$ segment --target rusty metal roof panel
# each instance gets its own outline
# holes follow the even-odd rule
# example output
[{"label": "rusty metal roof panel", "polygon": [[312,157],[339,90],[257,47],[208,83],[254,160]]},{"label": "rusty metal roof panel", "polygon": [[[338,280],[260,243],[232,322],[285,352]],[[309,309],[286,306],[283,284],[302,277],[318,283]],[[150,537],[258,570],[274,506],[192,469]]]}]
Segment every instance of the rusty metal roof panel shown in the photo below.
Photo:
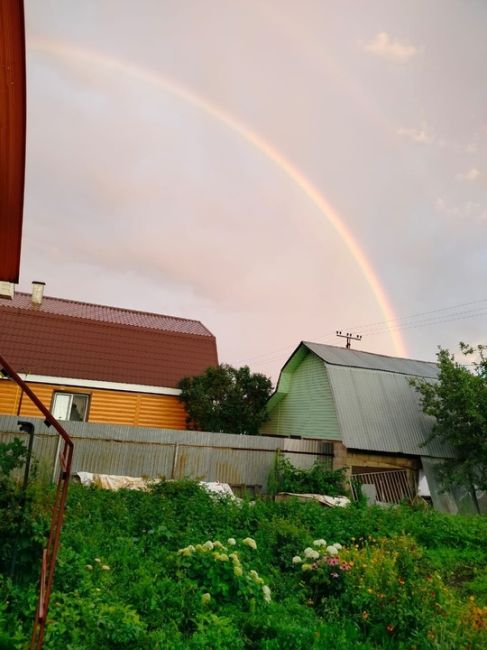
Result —
[{"label": "rusty metal roof panel", "polygon": [[0,4],[0,281],[18,282],[19,277],[23,208],[25,165],[26,109],[25,41],[23,1],[3,0]]}]

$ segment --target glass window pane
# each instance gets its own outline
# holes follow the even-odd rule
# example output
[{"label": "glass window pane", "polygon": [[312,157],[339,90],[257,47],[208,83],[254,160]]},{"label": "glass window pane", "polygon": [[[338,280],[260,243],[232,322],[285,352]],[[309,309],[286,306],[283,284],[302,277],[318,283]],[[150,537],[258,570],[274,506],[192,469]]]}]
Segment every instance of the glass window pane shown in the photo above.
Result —
[{"label": "glass window pane", "polygon": [[86,414],[88,402],[88,396],[74,393],[72,396],[72,401],[70,415],[69,419],[72,421],[84,421],[86,417]]},{"label": "glass window pane", "polygon": [[53,415],[56,419],[61,420],[68,420],[69,416],[70,409],[72,396],[67,393],[55,393],[54,397],[53,408]]}]

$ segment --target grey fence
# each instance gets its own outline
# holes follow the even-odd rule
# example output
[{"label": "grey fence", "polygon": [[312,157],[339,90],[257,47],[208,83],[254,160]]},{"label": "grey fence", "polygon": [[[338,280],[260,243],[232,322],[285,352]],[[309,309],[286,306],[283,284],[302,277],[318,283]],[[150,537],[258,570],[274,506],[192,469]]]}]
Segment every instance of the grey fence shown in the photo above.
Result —
[{"label": "grey fence", "polygon": [[[333,443],[317,440],[307,440],[267,436],[251,436],[219,433],[186,431],[74,422],[64,422],[64,426],[74,442],[73,473],[80,471],[115,475],[175,478],[190,478],[228,483],[234,488],[245,487],[257,492],[265,489],[268,476],[273,464],[276,450],[280,450],[297,468],[310,468],[317,459],[332,467]],[[58,435],[47,428],[42,419],[34,418],[20,418],[34,423],[35,427],[33,454],[45,471],[51,472],[53,480],[58,474]],[[25,440],[25,434],[19,432],[18,417],[0,415],[0,441],[5,442],[16,437]]]}]

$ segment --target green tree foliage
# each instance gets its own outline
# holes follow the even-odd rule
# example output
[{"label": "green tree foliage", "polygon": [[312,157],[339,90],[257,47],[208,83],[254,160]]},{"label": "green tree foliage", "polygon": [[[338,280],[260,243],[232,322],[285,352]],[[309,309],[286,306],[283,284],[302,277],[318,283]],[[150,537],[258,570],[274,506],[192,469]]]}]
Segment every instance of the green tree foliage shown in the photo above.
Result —
[{"label": "green tree foliage", "polygon": [[221,364],[215,367],[210,367],[200,376],[183,378],[177,386],[181,391],[179,398],[183,403],[187,412],[187,426],[191,429],[220,432],[255,435],[268,418],[266,403],[272,391],[272,381],[263,374],[252,373],[246,365],[238,369],[226,364]]},{"label": "green tree foliage", "polygon": [[444,488],[461,485],[472,491],[473,485],[478,489],[487,489],[487,360],[484,346],[472,347],[460,342],[461,352],[468,358],[473,355],[479,359],[472,364],[473,371],[458,362],[448,350],[440,348],[437,355],[439,370],[439,382],[431,383],[424,380],[416,380],[412,383],[420,393],[424,412],[434,417],[435,421],[430,439],[437,438],[451,446],[456,451],[456,458],[447,460],[439,466],[438,475]]}]

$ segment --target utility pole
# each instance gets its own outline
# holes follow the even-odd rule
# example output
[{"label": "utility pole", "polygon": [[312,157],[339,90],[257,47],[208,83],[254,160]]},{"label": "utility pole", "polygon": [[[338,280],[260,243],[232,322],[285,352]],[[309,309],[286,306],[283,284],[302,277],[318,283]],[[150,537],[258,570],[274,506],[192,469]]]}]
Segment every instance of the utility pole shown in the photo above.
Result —
[{"label": "utility pole", "polygon": [[354,335],[351,333],[342,334],[342,331],[336,331],[336,333],[337,337],[346,338],[346,348],[349,349],[351,348],[351,340],[361,341],[362,337],[362,335]]}]

